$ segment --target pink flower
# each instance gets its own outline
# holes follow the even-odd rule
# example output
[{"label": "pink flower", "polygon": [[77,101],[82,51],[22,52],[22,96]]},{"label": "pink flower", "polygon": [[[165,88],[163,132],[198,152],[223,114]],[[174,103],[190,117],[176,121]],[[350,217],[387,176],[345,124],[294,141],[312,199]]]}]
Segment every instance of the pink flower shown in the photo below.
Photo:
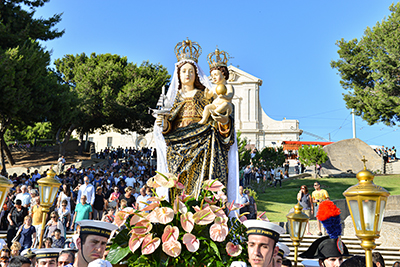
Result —
[{"label": "pink flower", "polygon": [[144,238],[144,236],[137,235],[133,233],[129,241],[129,246],[130,250],[134,253],[140,246]]},{"label": "pink flower", "polygon": [[184,234],[184,235],[182,239],[184,245],[185,244],[188,251],[192,252],[196,252],[199,248],[200,244],[199,240],[193,234],[188,233]]},{"label": "pink flower", "polygon": [[174,187],[178,180],[178,179],[179,178],[172,174],[164,174],[157,172],[157,175],[153,177],[155,182],[159,185],[163,187],[171,188]]},{"label": "pink flower", "polygon": [[181,243],[177,241],[172,240],[170,241],[162,244],[162,250],[168,255],[172,257],[177,257],[180,255],[181,251]]},{"label": "pink flower", "polygon": [[159,208],[160,207],[156,208],[146,216],[146,219],[150,221],[152,223],[159,223],[157,215],[157,211]]},{"label": "pink flower", "polygon": [[142,220],[138,222],[137,222],[134,227],[133,226],[131,232],[137,235],[143,235],[149,232],[152,228],[152,224],[147,220]]},{"label": "pink flower", "polygon": [[149,234],[145,236],[145,237],[142,244],[142,254],[145,255],[153,253],[158,247],[160,244],[161,243],[160,238],[152,238],[152,234]]},{"label": "pink flower", "polygon": [[226,250],[229,256],[234,257],[236,257],[240,255],[242,251],[242,248],[240,244],[236,245],[235,246],[232,242],[228,242],[226,246]]},{"label": "pink flower", "polygon": [[204,181],[204,189],[210,191],[212,191],[216,192],[221,190],[226,187],[223,184],[217,180],[208,180]]},{"label": "pink flower", "polygon": [[201,210],[197,211],[193,216],[194,222],[199,225],[205,225],[209,224],[213,222],[216,216],[215,215],[212,211],[210,207],[207,206]]},{"label": "pink flower", "polygon": [[155,210],[157,219],[161,224],[166,224],[172,221],[174,216],[174,212],[173,209],[166,207],[162,207]]},{"label": "pink flower", "polygon": [[140,202],[146,205],[141,211],[150,211],[160,206],[160,203],[158,202],[153,202],[150,204],[149,204],[145,202]]},{"label": "pink flower", "polygon": [[189,233],[193,230],[194,226],[194,224],[193,213],[189,212],[188,213],[182,214],[180,217],[181,221],[181,225],[184,230]]},{"label": "pink flower", "polygon": [[127,207],[122,210],[122,211],[127,213],[129,214],[133,214],[137,211],[133,208],[131,207]]},{"label": "pink flower", "polygon": [[179,231],[178,227],[174,226],[173,228],[171,225],[167,225],[164,229],[164,232],[162,236],[162,241],[163,243],[168,242],[172,240],[176,241],[178,239],[179,235]]},{"label": "pink flower", "polygon": [[174,201],[174,206],[173,204],[174,212],[176,215],[179,211],[181,213],[185,213],[187,212],[187,208],[184,204],[184,203],[179,200],[178,195]]},{"label": "pink flower", "polygon": [[213,224],[210,228],[210,238],[214,241],[219,242],[223,242],[228,234],[229,229],[228,228],[225,224]]},{"label": "pink flower", "polygon": [[211,197],[213,198],[205,197],[204,200],[211,205],[213,205],[217,203],[218,202],[215,196]]},{"label": "pink flower", "polygon": [[215,206],[216,205],[211,205],[210,207],[214,214],[218,217],[224,218],[224,219],[226,218],[227,220],[227,215],[225,213],[223,209],[225,208],[225,206],[221,207]]},{"label": "pink flower", "polygon": [[237,210],[243,207],[243,205],[238,203],[234,203],[234,199],[230,205],[228,205],[228,208],[230,212],[236,210]]},{"label": "pink flower", "polygon": [[125,223],[126,221],[126,220],[130,214],[127,212],[120,210],[122,211],[118,211],[115,216],[114,220],[114,224],[118,226],[119,227]]},{"label": "pink flower", "polygon": [[224,192],[222,191],[218,191],[217,196],[217,198],[221,200],[222,203],[226,203],[228,199]]},{"label": "pink flower", "polygon": [[181,183],[177,181],[175,184],[175,188],[179,189],[180,190],[186,189],[185,188],[185,186]]},{"label": "pink flower", "polygon": [[144,220],[144,216],[140,213],[135,213],[137,214],[133,215],[130,221],[130,224],[131,226],[136,224],[137,223],[142,220]]},{"label": "pink flower", "polygon": [[161,186],[158,184],[157,183],[154,178],[155,177],[152,177],[147,181],[146,185],[151,188],[157,188]]}]

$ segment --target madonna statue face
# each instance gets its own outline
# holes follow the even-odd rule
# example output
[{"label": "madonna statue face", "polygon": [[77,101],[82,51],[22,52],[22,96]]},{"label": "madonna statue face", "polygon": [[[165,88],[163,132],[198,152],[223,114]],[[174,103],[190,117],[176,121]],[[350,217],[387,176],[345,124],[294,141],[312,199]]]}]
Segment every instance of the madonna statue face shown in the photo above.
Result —
[{"label": "madonna statue face", "polygon": [[181,69],[186,65],[189,65],[193,67],[194,71],[194,88],[200,90],[204,90],[205,88],[205,87],[200,81],[197,71],[197,69],[193,63],[189,62],[183,62],[178,65],[178,72],[177,70],[178,78],[178,83],[179,81],[178,89],[181,89],[182,87]]},{"label": "madonna statue face", "polygon": [[194,84],[195,78],[197,75],[195,69],[195,68],[192,64],[188,63],[186,63],[180,68],[179,72],[180,80],[181,85],[188,85],[190,86]]}]

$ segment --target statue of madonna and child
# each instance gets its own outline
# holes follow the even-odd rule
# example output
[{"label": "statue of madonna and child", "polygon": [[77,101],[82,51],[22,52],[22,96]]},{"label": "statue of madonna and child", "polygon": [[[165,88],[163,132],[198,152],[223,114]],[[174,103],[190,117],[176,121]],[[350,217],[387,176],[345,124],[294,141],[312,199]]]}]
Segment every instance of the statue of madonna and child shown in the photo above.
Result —
[{"label": "statue of madonna and child", "polygon": [[[175,50],[178,61],[175,65],[174,73],[166,97],[163,93],[160,99],[164,99],[163,112],[158,113],[155,125],[154,131],[157,148],[157,170],[162,173],[171,173],[179,176],[179,180],[185,187],[185,194],[198,197],[204,180],[217,179],[227,187],[228,201],[237,201],[239,184],[238,177],[238,156],[234,124],[232,99],[234,95],[233,87],[227,83],[229,76],[227,65],[228,54],[217,49],[208,55],[211,79],[217,85],[213,87],[209,79],[198,64],[198,58],[201,53],[201,47],[195,42],[186,40],[176,45]],[[157,188],[157,195],[168,197],[168,188]]]}]

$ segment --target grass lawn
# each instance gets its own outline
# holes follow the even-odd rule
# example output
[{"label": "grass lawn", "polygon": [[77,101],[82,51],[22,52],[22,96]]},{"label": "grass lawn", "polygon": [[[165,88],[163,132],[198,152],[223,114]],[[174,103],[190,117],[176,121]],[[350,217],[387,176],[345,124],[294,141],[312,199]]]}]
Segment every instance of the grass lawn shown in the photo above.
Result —
[{"label": "grass lawn", "polygon": [[[267,187],[264,193],[258,193],[257,207],[259,211],[265,211],[270,221],[277,222],[282,222],[287,221],[286,216],[290,210],[297,202],[296,198],[302,184],[303,185],[307,185],[310,195],[314,189],[312,184],[316,179],[308,178],[287,180],[282,183],[282,188]],[[327,190],[331,200],[338,199],[344,199],[343,192],[349,187],[358,183],[357,178],[319,178],[317,179],[321,184],[321,188]],[[376,176],[374,180],[374,184],[381,186],[390,192],[391,195],[400,195],[400,175],[388,175],[386,176]],[[256,188],[266,188],[262,185],[260,185]]]}]

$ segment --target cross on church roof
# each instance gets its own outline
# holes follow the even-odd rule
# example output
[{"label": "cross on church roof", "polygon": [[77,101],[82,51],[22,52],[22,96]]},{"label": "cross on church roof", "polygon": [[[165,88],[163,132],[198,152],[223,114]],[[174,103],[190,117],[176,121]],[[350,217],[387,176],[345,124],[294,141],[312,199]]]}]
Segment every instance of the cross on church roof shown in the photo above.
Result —
[{"label": "cross on church roof", "polygon": [[364,155],[362,160],[361,158],[362,163],[363,161],[364,166],[364,170],[366,170],[366,162],[368,161],[365,157]]}]

